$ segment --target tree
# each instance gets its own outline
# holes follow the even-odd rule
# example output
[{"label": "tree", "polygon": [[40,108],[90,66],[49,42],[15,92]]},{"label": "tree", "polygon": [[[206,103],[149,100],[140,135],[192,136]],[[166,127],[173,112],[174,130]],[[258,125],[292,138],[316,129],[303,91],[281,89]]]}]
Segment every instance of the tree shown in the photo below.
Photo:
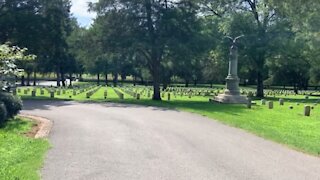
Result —
[{"label": "tree", "polygon": [[65,73],[63,67],[69,56],[68,52],[67,37],[71,32],[72,28],[72,24],[70,12],[71,2],[68,0],[57,0],[53,1],[49,0],[42,0],[40,12],[43,18],[44,24],[43,24],[46,34],[43,36],[42,41],[41,55],[39,57],[40,61],[39,63],[44,67],[43,71],[52,72],[56,72],[57,78],[57,86],[61,86],[60,81],[62,81],[62,85],[65,86]]},{"label": "tree", "polygon": [[303,54],[307,59],[309,64],[311,65],[309,75],[310,73],[311,82],[317,85],[320,83],[320,75],[319,71],[320,67],[319,65],[320,63],[319,58],[320,60],[320,48],[319,29],[320,25],[319,21],[320,15],[319,11],[320,5],[319,1],[307,0],[291,0],[275,1],[271,1],[277,9],[284,17],[289,19],[292,23],[292,31],[297,35],[293,38],[297,41],[302,41],[304,46],[305,46]]},{"label": "tree", "polygon": [[210,83],[211,87],[212,87],[214,83],[224,83],[227,75],[228,69],[227,70],[228,65],[228,61],[225,60],[225,53],[220,51],[223,48],[217,48],[214,50],[212,50],[206,60],[204,60],[204,64],[203,75],[206,81],[206,82]]},{"label": "tree", "polygon": [[[27,48],[22,49],[16,46],[10,47],[10,46],[6,44],[0,45],[0,77],[5,80],[6,77],[11,76],[15,76],[22,72],[22,69],[19,69],[17,65],[18,62],[16,61],[30,61],[35,59],[37,57],[33,55],[26,55]],[[1,88],[3,88],[9,85],[6,81],[4,85],[2,81],[1,84]]]},{"label": "tree", "polygon": [[[196,16],[195,5],[192,1],[182,0],[173,2],[173,1],[162,0],[158,1],[147,0],[143,1],[139,0],[101,0],[96,3],[91,5],[91,9],[97,12],[99,17],[104,17],[104,25],[105,39],[108,39],[109,46],[113,52],[118,53],[129,47],[134,48],[135,50],[143,55],[147,62],[148,68],[153,79],[153,87],[154,91],[153,96],[153,100],[161,100],[160,94],[161,70],[161,63],[170,43],[169,42],[177,36],[176,32],[180,33],[179,37],[183,36],[188,28],[189,19]],[[176,16],[180,13],[186,13],[190,16]],[[189,38],[185,38],[184,42]],[[180,37],[178,40],[181,41]]]},{"label": "tree", "polygon": [[[39,39],[39,33],[41,30],[41,25],[40,21],[41,19],[38,13],[39,12],[40,4],[38,0],[23,0],[25,1],[17,0],[2,0],[0,3],[0,29],[1,27],[0,36],[0,43],[8,42],[9,41],[14,44],[19,44],[23,46],[30,46],[28,51],[32,51],[36,49],[37,43],[34,42]],[[35,43],[33,46],[31,42]]]},{"label": "tree", "polygon": [[264,86],[263,82],[267,75],[265,67],[267,58],[273,55],[273,49],[270,49],[274,40],[275,39],[282,36],[287,33],[286,28],[283,27],[288,27],[287,20],[283,18],[271,1],[263,0],[216,1],[208,0],[204,5],[204,7],[215,15],[219,17],[223,18],[221,31],[232,36],[236,36],[242,34],[246,36],[244,44],[245,44],[244,51],[249,62],[252,67],[252,70],[256,73],[257,93],[257,97],[264,97]]},{"label": "tree", "polygon": [[[0,2],[0,43],[9,42],[18,46],[23,47],[27,47],[29,52],[38,56],[36,57],[40,57],[40,50],[42,46],[42,40],[43,34],[45,34],[43,26],[44,21],[40,13],[41,5],[42,1],[36,0],[27,0],[23,1],[17,0],[6,0]],[[30,76],[33,71],[35,76],[37,69],[37,59],[31,63],[29,62],[25,62],[18,65],[25,69],[29,78],[28,84],[30,84]],[[22,74],[22,83],[20,84],[24,85],[24,74]],[[34,86],[35,84],[35,78],[34,80]]]}]

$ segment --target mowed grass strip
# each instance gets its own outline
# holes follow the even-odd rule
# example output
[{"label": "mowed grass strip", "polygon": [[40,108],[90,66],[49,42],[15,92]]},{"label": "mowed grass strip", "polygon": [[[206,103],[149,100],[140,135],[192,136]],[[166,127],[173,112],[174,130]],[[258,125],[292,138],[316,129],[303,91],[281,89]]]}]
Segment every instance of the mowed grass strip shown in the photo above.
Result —
[{"label": "mowed grass strip", "polygon": [[0,174],[1,180],[35,180],[40,179],[39,171],[42,165],[44,158],[44,156],[49,147],[49,142],[44,139],[33,139],[27,137],[23,134],[27,132],[33,127],[33,123],[25,119],[17,118],[10,121],[2,128],[0,128]]},{"label": "mowed grass strip", "polygon": [[[268,101],[274,101],[274,109],[268,109],[267,105],[263,106],[258,99],[257,101],[257,105],[249,109],[244,105],[229,105],[209,102],[210,97],[194,96],[191,98],[177,94],[176,97],[171,92],[171,101],[167,101],[167,92],[162,102],[153,101],[146,97],[146,95],[141,97],[141,100],[137,100],[129,95],[125,93],[125,100],[120,100],[118,96],[112,88],[103,87],[96,93],[92,96],[91,101],[100,102],[111,102],[143,105],[170,108],[199,114],[221,122],[234,127],[240,128],[264,138],[269,139],[288,146],[292,148],[318,156],[320,155],[320,105],[316,106],[313,104],[319,101],[318,97],[310,97],[306,100],[304,95],[296,95],[271,97],[266,99]],[[303,115],[304,105],[309,105],[314,106],[310,117],[306,117]],[[81,96],[77,96],[72,100],[83,101],[88,100]],[[280,106],[278,102],[279,98],[283,98],[285,102],[285,106]],[[104,98],[103,93],[107,88],[108,96],[106,100]],[[293,109],[289,109],[289,106],[293,106]],[[116,89],[121,91],[121,87]]]}]

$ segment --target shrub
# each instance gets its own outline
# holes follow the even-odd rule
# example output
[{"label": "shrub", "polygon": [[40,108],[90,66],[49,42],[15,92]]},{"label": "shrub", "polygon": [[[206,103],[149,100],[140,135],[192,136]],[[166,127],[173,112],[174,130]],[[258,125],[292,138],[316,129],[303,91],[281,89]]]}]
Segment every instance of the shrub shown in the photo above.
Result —
[{"label": "shrub", "polygon": [[5,92],[1,92],[0,95],[0,102],[1,100],[4,104],[6,108],[7,112],[7,118],[12,118],[19,113],[20,110],[22,110],[22,102],[20,98],[15,96],[10,93]]},{"label": "shrub", "polygon": [[4,124],[7,119],[7,111],[6,107],[3,102],[0,102],[0,127]]}]

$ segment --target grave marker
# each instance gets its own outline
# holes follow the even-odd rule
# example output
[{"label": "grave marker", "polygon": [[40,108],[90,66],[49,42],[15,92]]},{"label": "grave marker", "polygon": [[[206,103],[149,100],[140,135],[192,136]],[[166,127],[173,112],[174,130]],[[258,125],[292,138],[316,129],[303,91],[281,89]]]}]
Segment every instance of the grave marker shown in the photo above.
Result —
[{"label": "grave marker", "polygon": [[284,99],[279,99],[279,103],[282,107],[284,104]]},{"label": "grave marker", "polygon": [[249,98],[247,104],[247,108],[250,109],[252,108],[252,103],[251,98]]},{"label": "grave marker", "polygon": [[54,98],[54,91],[51,91],[50,94],[50,98]]},{"label": "grave marker", "polygon": [[13,94],[14,96],[17,95],[17,90],[15,89],[13,89]]},{"label": "grave marker", "polygon": [[32,97],[36,97],[36,90],[32,90]]},{"label": "grave marker", "polygon": [[307,105],[304,107],[304,116],[310,116],[311,112],[311,107]]},{"label": "grave marker", "polygon": [[273,107],[273,101],[268,101],[268,107],[269,109],[273,109],[274,105]]}]

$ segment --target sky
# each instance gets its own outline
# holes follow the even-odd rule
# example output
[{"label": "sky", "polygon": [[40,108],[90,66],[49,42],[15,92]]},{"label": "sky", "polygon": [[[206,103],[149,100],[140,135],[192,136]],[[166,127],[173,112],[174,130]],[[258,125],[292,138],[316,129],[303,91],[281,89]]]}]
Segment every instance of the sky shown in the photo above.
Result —
[{"label": "sky", "polygon": [[72,13],[74,17],[76,17],[78,21],[81,26],[86,27],[90,26],[90,25],[93,21],[93,20],[96,16],[96,14],[94,13],[89,13],[88,10],[88,2],[96,2],[99,0],[72,0],[72,2],[71,13]]}]

